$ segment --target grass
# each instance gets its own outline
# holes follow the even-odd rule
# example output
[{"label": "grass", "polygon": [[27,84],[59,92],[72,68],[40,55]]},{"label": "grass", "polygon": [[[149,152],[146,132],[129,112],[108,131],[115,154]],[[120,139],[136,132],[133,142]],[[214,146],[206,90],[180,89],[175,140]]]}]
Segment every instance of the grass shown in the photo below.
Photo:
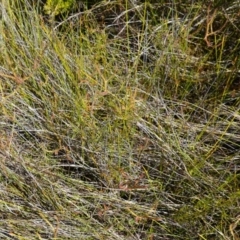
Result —
[{"label": "grass", "polygon": [[196,3],[168,1],[161,3],[135,1],[115,1],[98,3],[90,9],[70,17],[60,22],[48,22],[26,1],[1,1],[0,50],[0,189],[1,193],[0,208],[0,239],[185,239],[240,239],[239,212],[240,207],[239,172],[240,127],[239,100],[239,38],[237,2],[230,3],[228,7],[208,5],[200,1]]}]

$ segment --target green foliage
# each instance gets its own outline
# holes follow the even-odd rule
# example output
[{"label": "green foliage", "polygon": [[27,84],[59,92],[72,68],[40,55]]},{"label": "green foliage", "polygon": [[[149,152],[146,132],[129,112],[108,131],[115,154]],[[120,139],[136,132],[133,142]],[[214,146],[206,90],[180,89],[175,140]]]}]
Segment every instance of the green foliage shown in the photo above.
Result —
[{"label": "green foliage", "polygon": [[58,15],[61,14],[65,13],[65,12],[70,10],[74,5],[76,2],[76,0],[47,0],[47,1],[44,6],[44,9],[45,13],[49,15],[53,18]]}]

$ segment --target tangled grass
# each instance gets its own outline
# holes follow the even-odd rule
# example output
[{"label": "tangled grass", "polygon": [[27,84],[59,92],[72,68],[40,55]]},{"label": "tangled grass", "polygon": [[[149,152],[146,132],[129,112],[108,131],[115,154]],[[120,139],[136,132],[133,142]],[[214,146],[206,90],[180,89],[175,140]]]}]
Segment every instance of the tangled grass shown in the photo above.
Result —
[{"label": "tangled grass", "polygon": [[0,195],[0,235],[1,239],[165,239],[236,239],[240,238],[240,189],[239,152],[240,148],[239,79],[239,3],[233,1],[227,6],[220,3],[216,6],[199,1],[182,1],[181,4],[174,1],[104,1],[83,12],[76,13],[59,22],[48,22],[25,0],[7,1],[2,0],[0,4],[1,9],[0,42]]}]

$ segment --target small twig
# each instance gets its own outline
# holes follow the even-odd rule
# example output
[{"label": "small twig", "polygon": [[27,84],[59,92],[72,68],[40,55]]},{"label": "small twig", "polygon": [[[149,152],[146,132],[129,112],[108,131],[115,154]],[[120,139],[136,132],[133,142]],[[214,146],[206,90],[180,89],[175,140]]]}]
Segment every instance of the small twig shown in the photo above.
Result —
[{"label": "small twig", "polygon": [[19,85],[23,84],[26,80],[30,78],[31,77],[25,77],[23,78],[16,75],[11,75],[0,72],[0,76],[3,77],[4,77],[8,78],[12,80]]}]

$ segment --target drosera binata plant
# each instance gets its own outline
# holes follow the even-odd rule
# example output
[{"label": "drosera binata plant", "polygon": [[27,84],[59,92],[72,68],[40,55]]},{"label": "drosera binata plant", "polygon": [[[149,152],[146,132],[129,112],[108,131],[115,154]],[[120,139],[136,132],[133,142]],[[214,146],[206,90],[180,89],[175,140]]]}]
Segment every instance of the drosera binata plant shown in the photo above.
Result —
[{"label": "drosera binata plant", "polygon": [[[54,20],[50,23],[25,0],[1,2],[4,15],[1,27],[0,84],[0,161],[1,216],[5,220],[0,223],[0,228],[15,238],[102,239],[227,239],[239,237],[239,222],[236,210],[239,206],[239,138],[238,51],[238,45],[232,47],[231,42],[237,42],[239,21],[236,3],[230,3],[231,7],[207,5],[200,0],[195,3],[171,1],[166,2],[148,1],[104,1],[79,14],[71,15],[58,23],[55,18],[61,9],[59,4],[51,13]],[[220,31],[207,37],[207,41],[215,44],[208,46],[205,37],[210,28]],[[147,62],[142,57],[142,53],[148,49]]]}]

